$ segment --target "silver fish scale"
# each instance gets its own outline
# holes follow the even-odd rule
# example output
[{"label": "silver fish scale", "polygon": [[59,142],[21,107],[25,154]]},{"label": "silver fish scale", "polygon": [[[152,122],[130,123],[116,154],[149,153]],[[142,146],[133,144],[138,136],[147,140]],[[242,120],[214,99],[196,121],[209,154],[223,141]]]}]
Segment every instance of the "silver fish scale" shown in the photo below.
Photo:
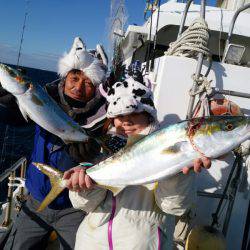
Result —
[{"label": "silver fish scale", "polygon": [[127,149],[122,150],[114,156],[87,170],[88,175],[100,185],[120,187],[120,186],[137,185],[157,181],[174,175],[180,172],[184,166],[192,166],[194,159],[201,157],[200,152],[213,158],[217,157],[230,151],[244,141],[250,138],[249,118],[246,124],[236,128],[231,131],[214,131],[212,134],[207,125],[202,128],[208,130],[204,133],[197,133],[192,140],[200,151],[199,153],[192,145],[187,135],[187,122],[183,122],[179,124],[173,125],[155,132],[146,137]]},{"label": "silver fish scale", "polygon": [[40,85],[36,84],[32,84],[29,82],[24,82],[20,83],[15,79],[26,79],[18,71],[11,68],[5,65],[0,64],[0,80],[4,88],[11,93],[16,97],[19,105],[19,107],[24,116],[27,115],[36,123],[51,133],[56,135],[66,142],[78,142],[86,140],[88,137],[85,133],[83,129],[62,110],[58,105],[47,93]]}]

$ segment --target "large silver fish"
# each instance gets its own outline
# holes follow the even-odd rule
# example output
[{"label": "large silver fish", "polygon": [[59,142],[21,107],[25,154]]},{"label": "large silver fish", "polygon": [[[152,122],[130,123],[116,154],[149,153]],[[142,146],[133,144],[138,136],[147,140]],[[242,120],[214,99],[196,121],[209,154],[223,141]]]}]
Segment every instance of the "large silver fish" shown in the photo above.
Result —
[{"label": "large silver fish", "polygon": [[84,141],[88,138],[83,129],[60,108],[57,104],[46,92],[43,87],[38,84],[33,83],[27,78],[21,74],[22,73],[4,64],[0,64],[0,80],[2,87],[15,96],[17,100],[20,110],[25,118],[29,117],[36,123],[51,133],[56,135],[66,142]]},{"label": "large silver fish", "polygon": [[[111,157],[86,170],[86,172],[97,184],[110,190],[115,194],[121,191],[125,186],[134,185],[141,185],[158,181],[174,175],[180,172],[183,167],[187,166],[191,167],[193,164],[193,160],[204,155],[213,159],[225,154],[237,147],[243,142],[250,138],[250,117],[239,116],[235,117],[225,116],[215,116],[206,118],[197,118],[190,121],[185,121],[159,130],[143,138],[131,138],[126,147]],[[52,181],[52,189],[41,205],[41,210],[52,201],[65,187],[65,180],[61,179],[63,174],[47,165],[39,163],[33,163],[38,169],[49,176]]]}]

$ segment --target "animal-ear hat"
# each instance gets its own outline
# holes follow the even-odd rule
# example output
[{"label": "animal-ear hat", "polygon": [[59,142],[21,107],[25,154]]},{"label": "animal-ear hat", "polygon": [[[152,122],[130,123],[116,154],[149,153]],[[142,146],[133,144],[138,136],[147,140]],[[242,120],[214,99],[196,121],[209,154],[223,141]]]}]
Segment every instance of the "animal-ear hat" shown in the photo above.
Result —
[{"label": "animal-ear hat", "polygon": [[94,85],[98,85],[102,82],[105,81],[106,75],[106,66],[99,60],[87,51],[84,43],[81,39],[80,37],[76,37],[74,40],[71,50],[67,53],[63,53],[65,54],[59,59],[58,66],[58,74],[62,77],[66,77],[69,71],[73,69],[77,69],[82,71],[92,82]]},{"label": "animal-ear hat", "polygon": [[125,81],[121,82],[116,82],[109,90],[106,97],[109,103],[107,111],[107,117],[112,118],[121,115],[125,115],[133,113],[147,112],[154,118],[156,118],[156,110],[154,106],[153,99],[153,95],[152,91],[143,84],[137,81],[131,77],[128,77]]}]

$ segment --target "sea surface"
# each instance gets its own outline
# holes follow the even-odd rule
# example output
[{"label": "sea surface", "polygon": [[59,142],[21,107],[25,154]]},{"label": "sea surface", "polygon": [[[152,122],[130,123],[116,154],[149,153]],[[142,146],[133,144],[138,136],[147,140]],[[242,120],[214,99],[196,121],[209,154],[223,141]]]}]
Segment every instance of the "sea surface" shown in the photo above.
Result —
[{"label": "sea surface", "polygon": [[[0,175],[13,164],[19,159],[24,156],[28,158],[32,151],[33,146],[34,130],[35,125],[32,123],[28,123],[24,126],[15,127],[5,123],[4,114],[0,108]],[[36,82],[42,85],[53,81],[58,78],[57,74],[54,72],[37,69],[24,67],[20,67],[24,69],[26,75],[30,77],[34,83]],[[0,202],[6,201],[7,191],[7,179],[0,184]],[[10,65],[14,67],[16,66]]]}]

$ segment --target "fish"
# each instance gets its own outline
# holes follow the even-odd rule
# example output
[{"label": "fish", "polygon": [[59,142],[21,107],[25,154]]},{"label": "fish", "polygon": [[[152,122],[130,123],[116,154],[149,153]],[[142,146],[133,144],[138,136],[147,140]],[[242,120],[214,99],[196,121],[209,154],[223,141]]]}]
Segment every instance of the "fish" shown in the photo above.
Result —
[{"label": "fish", "polygon": [[8,66],[4,64],[0,64],[0,81],[3,88],[15,96],[20,110],[26,120],[28,120],[28,117],[41,127],[53,134],[61,138],[65,143],[74,142],[79,142],[86,141],[88,137],[83,128],[78,124],[60,108],[56,102],[50,97],[42,86],[38,84],[32,82],[29,78],[25,76],[19,71]]},{"label": "fish", "polygon": [[[110,190],[116,195],[127,186],[134,185],[146,185],[149,183],[155,183],[164,179],[164,180],[181,172],[183,167],[192,167],[195,159],[205,156],[209,158],[214,159],[226,154],[236,148],[243,142],[250,138],[250,117],[246,116],[212,116],[203,118],[195,118],[165,127],[154,132],[142,138],[140,135],[129,137],[126,147],[122,149],[114,155],[87,169],[86,172],[97,185]],[[59,189],[63,190],[66,186],[66,182],[60,178],[55,183],[47,197],[46,202],[42,202],[41,207],[44,208],[55,198]],[[48,175],[51,180],[55,178],[53,172],[59,170],[53,170],[50,166],[40,163],[33,163],[39,170]],[[61,174],[57,176],[62,176],[62,172]]]}]

